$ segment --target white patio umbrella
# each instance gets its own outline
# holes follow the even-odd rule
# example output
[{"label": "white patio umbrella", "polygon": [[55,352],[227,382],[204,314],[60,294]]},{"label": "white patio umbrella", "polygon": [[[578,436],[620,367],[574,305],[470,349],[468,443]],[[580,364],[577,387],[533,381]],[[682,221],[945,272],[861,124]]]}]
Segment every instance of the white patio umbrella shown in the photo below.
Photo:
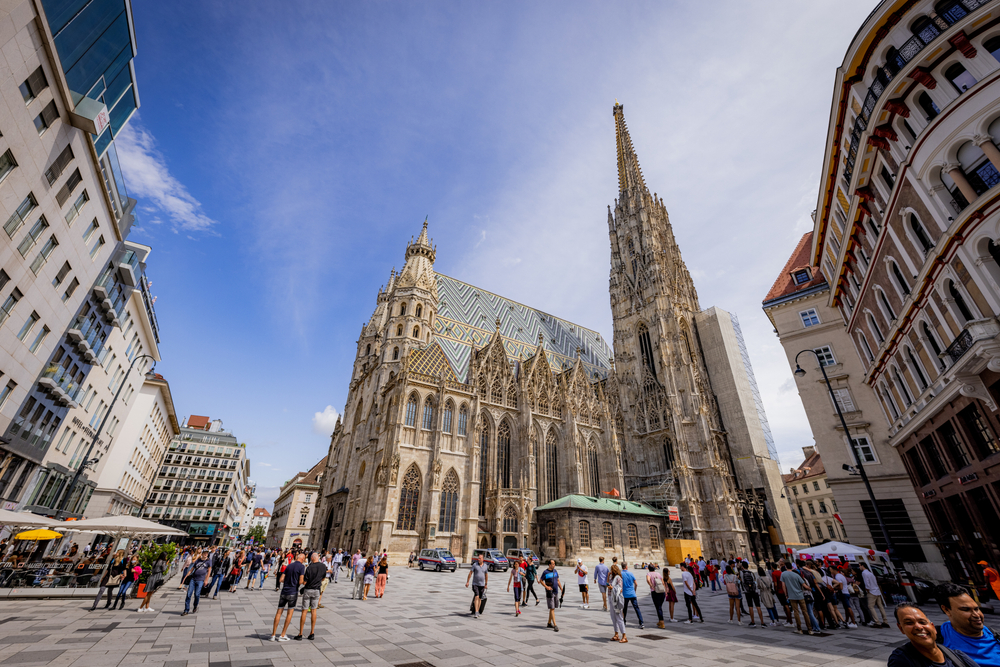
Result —
[{"label": "white patio umbrella", "polygon": [[136,535],[149,536],[154,535],[187,536],[186,532],[155,522],[130,515],[117,515],[76,521],[56,522],[60,528],[66,531],[83,531],[115,535]]},{"label": "white patio umbrella", "polygon": [[46,528],[59,525],[63,525],[63,522],[29,512],[16,512],[4,509],[0,509],[0,525],[8,526],[27,527],[33,528],[38,527]]}]

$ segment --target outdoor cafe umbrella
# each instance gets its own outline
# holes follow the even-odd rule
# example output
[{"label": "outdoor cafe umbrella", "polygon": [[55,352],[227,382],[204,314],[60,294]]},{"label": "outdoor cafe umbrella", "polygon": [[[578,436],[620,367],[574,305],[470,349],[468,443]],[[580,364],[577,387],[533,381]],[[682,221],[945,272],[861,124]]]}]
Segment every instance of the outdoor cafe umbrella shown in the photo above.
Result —
[{"label": "outdoor cafe umbrella", "polygon": [[31,540],[35,541],[56,539],[62,537],[62,534],[48,529],[33,529],[16,534],[14,539],[23,540]]},{"label": "outdoor cafe umbrella", "polygon": [[37,527],[51,527],[63,523],[43,516],[29,512],[16,512],[4,509],[0,509],[0,525],[32,528]]},{"label": "outdoor cafe umbrella", "polygon": [[160,523],[143,519],[130,515],[117,515],[76,521],[58,522],[59,528],[63,530],[82,531],[105,534],[117,537],[128,535],[150,536],[154,535],[187,536],[187,532],[166,526]]}]

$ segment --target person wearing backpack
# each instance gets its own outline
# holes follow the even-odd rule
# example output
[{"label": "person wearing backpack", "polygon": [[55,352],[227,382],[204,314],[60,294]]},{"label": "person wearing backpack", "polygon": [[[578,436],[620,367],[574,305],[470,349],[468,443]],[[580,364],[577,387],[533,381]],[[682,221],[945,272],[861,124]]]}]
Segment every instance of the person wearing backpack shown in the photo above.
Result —
[{"label": "person wearing backpack", "polygon": [[743,561],[742,565],[741,580],[741,586],[746,598],[747,606],[751,620],[749,627],[756,627],[754,612],[754,606],[757,610],[757,616],[760,620],[760,628],[766,628],[761,607],[761,599],[759,593],[759,582],[755,573],[751,572],[747,561]]},{"label": "person wearing backpack", "polygon": [[734,572],[732,565],[726,565],[724,570],[723,583],[729,599],[729,624],[733,624],[733,617],[735,612],[737,624],[742,626],[740,611],[740,602],[741,596],[739,583],[739,579]]},{"label": "person wearing backpack", "polygon": [[647,566],[648,572],[646,580],[650,588],[650,592],[656,611],[658,618],[657,628],[665,628],[662,608],[663,603],[666,597],[666,590],[662,576],[657,571],[655,564],[651,563]]}]

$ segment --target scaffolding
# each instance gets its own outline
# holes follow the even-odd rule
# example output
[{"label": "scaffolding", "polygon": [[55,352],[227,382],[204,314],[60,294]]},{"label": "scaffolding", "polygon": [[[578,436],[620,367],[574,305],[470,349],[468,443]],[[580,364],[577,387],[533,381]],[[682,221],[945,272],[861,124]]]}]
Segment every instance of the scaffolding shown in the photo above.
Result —
[{"label": "scaffolding", "polygon": [[[666,524],[666,539],[678,539],[683,531],[682,521],[679,520],[679,509],[677,504],[678,494],[677,486],[672,470],[648,475],[625,475],[627,499],[644,503],[669,516]],[[670,516],[676,516],[678,520],[670,520]]]}]

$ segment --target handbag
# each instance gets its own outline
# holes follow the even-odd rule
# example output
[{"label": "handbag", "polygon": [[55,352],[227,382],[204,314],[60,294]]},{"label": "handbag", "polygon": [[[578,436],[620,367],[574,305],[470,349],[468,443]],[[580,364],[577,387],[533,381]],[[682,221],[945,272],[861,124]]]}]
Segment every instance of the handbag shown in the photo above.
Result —
[{"label": "handbag", "polygon": [[107,581],[108,586],[115,586],[120,584],[122,580],[123,576],[122,574],[117,574],[119,575],[114,575],[109,577]]}]

